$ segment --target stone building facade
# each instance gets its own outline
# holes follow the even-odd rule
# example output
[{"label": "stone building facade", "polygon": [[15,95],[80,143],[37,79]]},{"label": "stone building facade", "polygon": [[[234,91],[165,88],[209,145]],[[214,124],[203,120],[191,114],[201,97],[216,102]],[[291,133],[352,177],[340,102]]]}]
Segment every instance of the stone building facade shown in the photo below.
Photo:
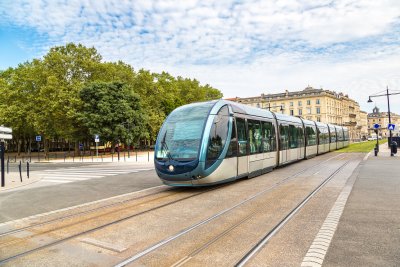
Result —
[{"label": "stone building facade", "polygon": [[276,112],[294,116],[298,116],[306,119],[345,126],[349,128],[350,139],[354,141],[360,140],[364,136],[368,135],[367,117],[367,113],[361,111],[358,103],[344,94],[333,91],[322,89],[317,89],[308,87],[301,91],[289,92],[287,89],[284,93],[270,94],[261,94],[260,96],[243,98],[236,97],[229,100],[256,107],[270,110]]},{"label": "stone building facade", "polygon": [[[374,124],[378,124],[381,126],[379,130],[379,135],[383,137],[383,138],[388,137],[389,137],[389,132],[388,128],[389,120],[388,112],[380,112],[378,107],[373,108],[373,112],[368,114],[368,127],[369,135],[370,135],[375,132],[374,131]],[[396,127],[394,131],[392,131],[393,136],[399,136],[400,130],[399,132],[400,115],[390,112],[391,118],[391,123],[396,125]]]}]

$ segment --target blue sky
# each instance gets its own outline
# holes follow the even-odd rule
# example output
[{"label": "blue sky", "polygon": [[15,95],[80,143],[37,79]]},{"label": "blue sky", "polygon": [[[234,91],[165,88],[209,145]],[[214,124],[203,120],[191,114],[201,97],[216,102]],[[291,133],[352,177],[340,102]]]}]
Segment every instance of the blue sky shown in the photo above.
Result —
[{"label": "blue sky", "polygon": [[[374,106],[366,103],[367,95],[384,90],[388,85],[390,89],[400,90],[400,1],[394,0],[367,1],[341,0],[336,1],[320,0],[309,1],[299,0],[198,1],[194,0],[177,1],[173,0],[156,1],[88,0],[81,1],[73,0],[1,0],[0,5],[0,69],[16,66],[22,62],[43,56],[53,46],[73,42],[95,47],[106,61],[124,60],[136,69],[144,68],[155,72],[166,71],[176,76],[196,78],[203,84],[209,84],[221,90],[225,97],[245,97],[277,92],[301,90],[307,86],[344,92],[359,102],[363,110],[370,111]],[[392,96],[392,111],[400,112],[400,96]],[[376,99],[381,110],[386,110],[385,98]]]}]

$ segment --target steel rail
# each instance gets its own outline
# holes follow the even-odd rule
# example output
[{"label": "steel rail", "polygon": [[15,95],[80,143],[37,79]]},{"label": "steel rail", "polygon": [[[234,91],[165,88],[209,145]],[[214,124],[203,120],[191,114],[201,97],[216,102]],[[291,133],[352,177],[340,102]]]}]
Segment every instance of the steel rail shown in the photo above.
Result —
[{"label": "steel rail", "polygon": [[161,247],[182,236],[203,225],[217,218],[254,199],[274,189],[279,186],[309,170],[314,168],[324,163],[344,154],[341,153],[310,167],[304,169],[287,177],[265,189],[242,201],[231,207],[221,211],[220,212],[185,229],[176,234],[165,239],[132,256],[119,263],[113,266],[118,267],[125,266],[137,260],[147,254]]},{"label": "steel rail", "polygon": [[[216,190],[231,184],[232,183],[228,183],[199,192],[183,198],[166,203],[132,215],[126,216],[122,218],[92,228],[72,235],[67,237],[62,238],[34,248],[19,253],[15,255],[6,257],[7,258],[0,259],[0,265],[16,259],[44,249],[64,242],[83,235],[94,232],[112,225],[128,220],[133,218],[147,213],[153,211],[172,205],[208,192]],[[47,231],[43,233],[39,233],[34,236],[50,233],[67,227],[60,227],[62,228]],[[27,238],[18,240],[21,241],[25,240]]]},{"label": "steel rail", "polygon": [[338,173],[352,160],[349,160],[343,164],[338,168],[323,181],[309,194],[293,209],[286,215],[282,218],[280,222],[273,227],[270,231],[266,233],[260,241],[254,246],[240,259],[238,263],[235,264],[236,267],[242,267],[257,254],[274,235],[285,225],[289,222],[292,218],[314,195],[318,192]]}]

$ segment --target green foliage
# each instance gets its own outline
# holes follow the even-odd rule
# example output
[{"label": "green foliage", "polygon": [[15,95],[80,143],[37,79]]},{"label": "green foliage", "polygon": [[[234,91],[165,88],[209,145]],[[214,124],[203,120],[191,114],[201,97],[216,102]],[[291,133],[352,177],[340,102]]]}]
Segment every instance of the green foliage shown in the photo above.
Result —
[{"label": "green foliage", "polygon": [[[367,153],[374,149],[375,146],[377,142],[376,141],[367,141],[359,143],[355,143],[351,144],[347,147],[336,151],[337,152],[343,153],[344,152],[363,152]],[[379,140],[379,144],[383,144],[387,142],[387,139],[381,139],[383,140]]]},{"label": "green foliage", "polygon": [[91,135],[99,134],[104,141],[113,142],[121,140],[132,142],[132,140],[139,138],[141,130],[143,118],[143,113],[140,102],[140,97],[129,87],[119,82],[107,83],[101,82],[97,82],[89,85],[81,90],[80,95],[83,105],[82,111],[80,117],[86,127],[88,128]]},{"label": "green foliage", "polygon": [[204,101],[222,98],[221,92],[208,85],[202,86],[197,80],[179,77],[175,78],[167,72],[153,73],[142,69],[137,72],[128,64],[121,61],[115,62],[101,62],[102,58],[95,48],[89,48],[79,44],[70,43],[63,46],[52,47],[43,58],[21,64],[16,68],[10,68],[0,72],[0,124],[13,128],[14,140],[30,142],[35,135],[42,134],[46,140],[55,139],[74,141],[92,140],[92,134],[101,134],[104,140],[115,141],[119,139],[125,142],[131,142],[141,140],[154,141],[163,121],[170,112],[179,106],[193,102]]}]

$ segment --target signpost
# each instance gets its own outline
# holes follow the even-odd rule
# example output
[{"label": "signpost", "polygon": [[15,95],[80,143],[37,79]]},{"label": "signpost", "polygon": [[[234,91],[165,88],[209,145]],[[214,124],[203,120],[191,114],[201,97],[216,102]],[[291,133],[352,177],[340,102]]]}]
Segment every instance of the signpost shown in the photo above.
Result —
[{"label": "signpost", "polygon": [[375,156],[377,156],[377,155],[379,151],[379,133],[378,128],[379,130],[380,126],[379,124],[374,124],[374,128],[376,133],[376,139],[377,141],[374,151]]},{"label": "signpost", "polygon": [[38,160],[40,163],[40,143],[42,139],[43,138],[39,135],[37,136],[36,137],[37,146],[38,152]]},{"label": "signpost", "polygon": [[97,133],[94,137],[96,145],[96,157],[98,157],[98,144],[100,141],[99,135]]},{"label": "signpost", "polygon": [[5,187],[5,169],[4,158],[5,148],[4,141],[12,139],[12,130],[13,129],[2,126],[0,126],[0,152],[1,178],[1,187]]}]

